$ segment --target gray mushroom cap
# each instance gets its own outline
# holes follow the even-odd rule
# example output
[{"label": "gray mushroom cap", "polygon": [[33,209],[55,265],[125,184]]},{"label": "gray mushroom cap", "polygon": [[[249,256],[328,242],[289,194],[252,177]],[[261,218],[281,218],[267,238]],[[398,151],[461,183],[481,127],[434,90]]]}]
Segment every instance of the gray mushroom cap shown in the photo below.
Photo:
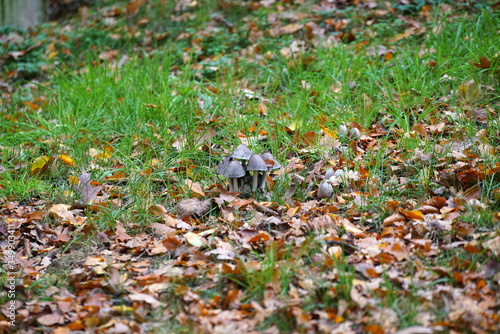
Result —
[{"label": "gray mushroom cap", "polygon": [[319,186],[317,194],[317,196],[319,199],[326,198],[331,198],[333,194],[333,187],[327,182],[322,182]]},{"label": "gray mushroom cap", "polygon": [[236,159],[249,160],[253,153],[251,151],[246,145],[242,144],[241,144],[236,147],[236,148],[232,153],[230,157]]},{"label": "gray mushroom cap", "polygon": [[329,180],[333,175],[334,177],[335,173],[332,167],[328,167],[328,169],[326,171],[325,175],[324,180]]},{"label": "gray mushroom cap", "polygon": [[245,169],[239,161],[235,160],[231,161],[230,161],[227,167],[224,172],[224,176],[228,178],[239,178],[245,176],[246,172]]},{"label": "gray mushroom cap", "polygon": [[223,157],[219,164],[218,163],[217,170],[217,174],[222,175],[224,175],[225,171],[227,168],[230,162],[230,157],[226,156],[228,157]]},{"label": "gray mushroom cap", "polygon": [[247,170],[254,171],[268,171],[267,166],[265,160],[258,154],[253,154],[250,158],[246,166]]},{"label": "gray mushroom cap", "polygon": [[339,128],[338,134],[341,136],[345,135],[347,131],[347,128],[345,124],[343,123],[342,123]]},{"label": "gray mushroom cap", "polygon": [[282,167],[281,166],[280,164],[274,156],[269,152],[263,152],[261,155],[262,159],[266,160],[270,160],[274,162],[274,165],[268,168],[270,170],[278,169]]}]

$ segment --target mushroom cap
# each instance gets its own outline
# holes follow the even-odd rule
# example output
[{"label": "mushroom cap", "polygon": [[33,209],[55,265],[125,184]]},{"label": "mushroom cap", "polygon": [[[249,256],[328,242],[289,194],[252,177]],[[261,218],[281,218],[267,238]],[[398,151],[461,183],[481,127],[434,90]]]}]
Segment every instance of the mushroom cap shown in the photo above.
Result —
[{"label": "mushroom cap", "polygon": [[274,156],[269,152],[263,152],[261,155],[262,159],[266,160],[270,160],[274,162],[274,165],[268,168],[270,170],[278,169],[282,167],[281,166],[280,164]]},{"label": "mushroom cap", "polygon": [[243,177],[246,173],[245,169],[239,161],[235,160],[231,161],[230,161],[227,167],[224,172],[224,176],[228,178],[236,178]]},{"label": "mushroom cap", "polygon": [[250,158],[246,166],[247,170],[256,171],[268,171],[267,166],[265,160],[258,154],[253,154]]},{"label": "mushroom cap", "polygon": [[321,199],[322,198],[331,198],[333,194],[333,187],[327,182],[322,182],[319,186],[317,194],[317,197]]},{"label": "mushroom cap", "polygon": [[338,134],[341,136],[345,134],[346,134],[347,130],[347,128],[345,124],[343,123],[342,123],[339,128],[339,130]]},{"label": "mushroom cap", "polygon": [[246,145],[242,144],[241,144],[236,147],[236,148],[232,153],[230,157],[233,158],[238,159],[249,160],[253,153],[252,152]]},{"label": "mushroom cap", "polygon": [[224,173],[228,166],[230,162],[230,157],[228,156],[225,157],[224,156],[218,165],[217,168],[217,174],[222,175],[224,175]]},{"label": "mushroom cap", "polygon": [[350,130],[349,135],[352,139],[356,139],[360,137],[361,136],[360,131],[356,128],[354,127]]},{"label": "mushroom cap", "polygon": [[334,171],[332,167],[328,167],[328,169],[326,170],[324,179],[327,180],[329,180],[333,175],[334,177]]}]

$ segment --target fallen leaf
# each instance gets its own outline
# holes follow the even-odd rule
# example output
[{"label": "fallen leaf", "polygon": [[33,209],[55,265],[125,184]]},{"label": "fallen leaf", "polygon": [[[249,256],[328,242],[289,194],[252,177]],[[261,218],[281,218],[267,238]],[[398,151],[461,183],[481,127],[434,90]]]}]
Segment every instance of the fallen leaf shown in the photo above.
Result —
[{"label": "fallen leaf", "polygon": [[203,240],[199,235],[191,232],[189,232],[184,235],[184,236],[187,242],[193,246],[198,248],[204,245]]},{"label": "fallen leaf", "polygon": [[128,297],[129,297],[131,301],[143,301],[149,304],[154,308],[156,308],[162,305],[162,303],[157,300],[157,299],[150,295],[142,293],[135,293],[133,294],[129,294]]},{"label": "fallen leaf", "polygon": [[189,191],[196,193],[204,197],[205,197],[205,193],[203,191],[199,182],[192,182],[192,180],[186,178],[185,183]]},{"label": "fallen leaf", "polygon": [[73,184],[72,186],[74,191],[81,196],[83,204],[88,204],[92,200],[96,199],[97,195],[101,190],[103,186],[93,186],[91,183],[91,174],[86,172],[85,168],[82,164],[82,171],[80,175],[78,175],[78,184]]},{"label": "fallen leaf", "polygon": [[62,161],[68,165],[73,167],[77,165],[76,164],[75,162],[70,156],[66,155],[59,155],[58,158]]},{"label": "fallen leaf", "polygon": [[50,160],[49,156],[39,156],[41,157],[37,157],[33,162],[31,166],[31,175],[39,174],[40,173],[46,169],[47,169],[48,165],[48,164]]},{"label": "fallen leaf", "polygon": [[191,216],[196,218],[200,218],[209,212],[211,207],[211,199],[206,199],[208,200],[201,201],[195,198],[189,199],[184,199],[179,202],[177,206],[179,210],[178,217],[182,218],[186,216]]}]

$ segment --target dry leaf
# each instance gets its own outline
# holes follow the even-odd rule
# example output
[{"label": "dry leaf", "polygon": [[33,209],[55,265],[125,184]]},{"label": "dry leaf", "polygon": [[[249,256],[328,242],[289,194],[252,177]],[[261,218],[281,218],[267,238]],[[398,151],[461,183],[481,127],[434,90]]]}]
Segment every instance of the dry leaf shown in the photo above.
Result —
[{"label": "dry leaf", "polygon": [[203,200],[205,201],[200,201],[194,197],[190,199],[184,199],[180,201],[177,205],[179,209],[178,217],[182,218],[186,216],[191,216],[197,218],[202,217],[210,211],[211,205],[211,199]]},{"label": "dry leaf", "polygon": [[93,186],[91,183],[91,174],[86,172],[85,168],[82,164],[82,173],[78,177],[78,184],[73,184],[72,186],[74,191],[81,196],[82,202],[84,204],[88,204],[92,200],[96,199],[97,195],[101,190],[103,186]]},{"label": "dry leaf", "polygon": [[204,197],[205,197],[205,193],[203,191],[199,182],[192,182],[192,180],[188,179],[186,179],[185,182],[186,185],[188,190],[192,192],[196,193]]},{"label": "dry leaf", "polygon": [[198,235],[194,233],[190,232],[189,232],[184,235],[184,236],[187,242],[193,246],[198,248],[202,246],[203,246],[204,243],[202,238]]}]

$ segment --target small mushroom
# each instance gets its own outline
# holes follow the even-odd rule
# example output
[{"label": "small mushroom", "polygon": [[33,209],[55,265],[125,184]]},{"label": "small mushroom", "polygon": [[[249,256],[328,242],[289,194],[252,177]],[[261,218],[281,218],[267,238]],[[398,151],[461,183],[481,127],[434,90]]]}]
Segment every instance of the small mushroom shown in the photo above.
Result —
[{"label": "small mushroom", "polygon": [[217,167],[217,174],[222,175],[224,175],[224,173],[226,169],[230,162],[231,161],[229,156],[225,156],[227,157],[223,157],[223,158],[220,162]]},{"label": "small mushroom", "polygon": [[224,177],[225,175],[229,180],[230,191],[238,191],[238,178],[244,177],[246,173],[245,169],[239,161],[235,160],[231,161],[230,161],[224,173]]},{"label": "small mushroom", "polygon": [[268,171],[277,169],[282,168],[280,164],[277,160],[270,152],[266,151],[261,154],[262,159],[266,160],[270,160],[274,162],[274,165],[271,166],[266,169],[268,170],[263,172],[263,177],[258,179],[261,181],[259,183],[259,188],[264,189],[265,187],[265,182],[267,175]]},{"label": "small mushroom", "polygon": [[332,167],[328,167],[327,172],[326,170],[324,179],[325,181],[329,180],[333,175],[334,177],[334,171]]},{"label": "small mushroom", "polygon": [[333,187],[327,182],[324,182],[320,183],[317,194],[317,196],[319,199],[326,198],[331,198],[333,194]]},{"label": "small mushroom", "polygon": [[359,130],[355,127],[354,127],[350,130],[349,135],[351,139],[358,139],[361,135]]},{"label": "small mushroom", "polygon": [[342,123],[339,128],[338,134],[340,135],[338,136],[344,136],[347,132],[347,128],[345,124],[343,123]]},{"label": "small mushroom", "polygon": [[342,177],[344,175],[344,171],[341,169],[339,169],[335,171],[334,175],[337,177]]},{"label": "small mushroom", "polygon": [[257,189],[258,183],[259,172],[262,171],[266,173],[268,169],[265,160],[258,154],[253,154],[250,158],[247,165],[247,170],[249,171],[253,171],[253,175],[252,190],[254,191]]},{"label": "small mushroom", "polygon": [[242,144],[241,144],[236,147],[236,149],[232,152],[233,153],[229,156],[234,159],[249,160],[253,153],[252,152],[246,145]]}]

